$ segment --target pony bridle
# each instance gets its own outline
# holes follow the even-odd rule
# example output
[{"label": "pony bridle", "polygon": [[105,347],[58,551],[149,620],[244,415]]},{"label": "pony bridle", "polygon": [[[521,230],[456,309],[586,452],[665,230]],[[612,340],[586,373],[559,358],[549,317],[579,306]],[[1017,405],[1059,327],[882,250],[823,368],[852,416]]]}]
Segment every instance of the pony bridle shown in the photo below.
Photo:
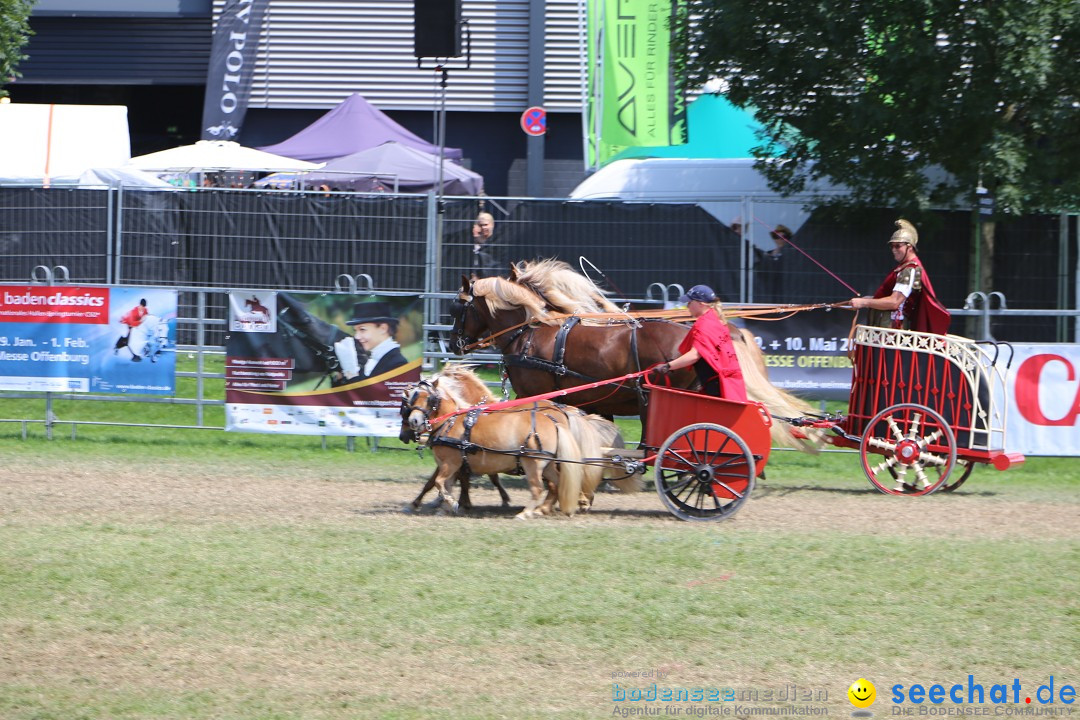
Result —
[{"label": "pony bridle", "polygon": [[465,334],[465,319],[468,312],[477,312],[474,306],[475,298],[470,288],[468,299],[464,300],[459,297],[452,305],[449,312],[454,321],[450,334],[455,338],[453,342],[453,348],[456,353],[463,354],[484,341],[480,338],[476,338]]},{"label": "pony bridle", "polygon": [[[422,380],[414,386],[407,396],[403,396],[400,411],[403,422],[407,423],[419,441],[419,435],[432,432],[431,419],[437,410],[441,400],[433,383],[426,380]],[[417,395],[422,391],[426,391],[428,395],[426,407],[419,407],[415,405]],[[418,426],[411,421],[411,416],[418,411],[423,419],[423,432],[418,432]]]}]

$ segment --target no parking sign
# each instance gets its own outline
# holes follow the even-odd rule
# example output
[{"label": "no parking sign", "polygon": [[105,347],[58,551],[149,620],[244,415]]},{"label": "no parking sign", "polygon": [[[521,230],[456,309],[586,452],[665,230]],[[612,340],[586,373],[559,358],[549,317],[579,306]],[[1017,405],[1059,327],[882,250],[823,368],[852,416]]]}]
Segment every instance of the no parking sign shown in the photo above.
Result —
[{"label": "no parking sign", "polygon": [[546,130],[546,112],[543,108],[534,106],[529,108],[524,111],[521,117],[520,123],[523,130],[527,135],[534,136],[541,136],[545,134]]}]

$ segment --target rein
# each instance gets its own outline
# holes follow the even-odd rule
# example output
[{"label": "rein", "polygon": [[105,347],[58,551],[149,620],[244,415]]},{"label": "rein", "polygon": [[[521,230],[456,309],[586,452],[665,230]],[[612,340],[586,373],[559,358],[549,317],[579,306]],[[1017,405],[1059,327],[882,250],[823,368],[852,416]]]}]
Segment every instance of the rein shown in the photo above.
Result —
[{"label": "rein", "polygon": [[542,400],[560,397],[577,392],[592,389],[606,385],[620,383],[646,375],[659,365],[658,364],[647,369],[617,377],[568,388],[548,392],[543,394],[473,406],[456,410],[433,419],[429,423],[433,427],[449,419],[469,412],[479,408],[481,412],[487,412],[512,408]]},{"label": "rein", "polygon": [[[736,305],[725,305],[723,312],[724,318],[753,318],[764,321],[778,321],[786,319],[799,312],[825,308],[836,308],[849,307],[848,301],[832,303],[823,303],[796,305],[768,305],[764,306]],[[576,318],[586,320],[608,320],[608,325],[627,324],[640,320],[670,320],[676,322],[689,321],[693,319],[687,309],[661,309],[614,313],[564,313],[552,314],[547,317],[553,320]],[[535,320],[527,320],[488,335],[481,339],[463,346],[464,352],[490,347],[495,344],[496,338],[523,327],[541,325]],[[771,315],[782,315],[779,317],[763,317]]]}]

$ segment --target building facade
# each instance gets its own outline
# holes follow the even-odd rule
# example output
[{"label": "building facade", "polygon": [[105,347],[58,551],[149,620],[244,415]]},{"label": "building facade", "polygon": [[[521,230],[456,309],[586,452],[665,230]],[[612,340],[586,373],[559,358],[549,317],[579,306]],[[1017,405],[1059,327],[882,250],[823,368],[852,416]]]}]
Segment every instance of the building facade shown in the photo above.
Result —
[{"label": "building facade", "polygon": [[[410,0],[270,0],[262,28],[247,119],[238,140],[249,147],[276,143],[306,126],[354,92],[358,93],[416,134],[434,141],[438,107],[446,107],[446,145],[464,148],[467,165],[484,176],[488,195],[523,194],[527,139],[518,122],[524,109],[540,104],[548,111],[548,131],[542,142],[546,196],[562,196],[584,176],[582,157],[582,5],[580,0],[462,0],[464,57],[450,59],[443,68],[414,56],[414,5]],[[39,0],[30,19],[34,34],[25,50],[28,57],[20,66],[23,77],[8,87],[15,102],[120,104],[128,106],[134,154],[142,154],[198,140],[215,13],[219,13],[225,0]]]}]

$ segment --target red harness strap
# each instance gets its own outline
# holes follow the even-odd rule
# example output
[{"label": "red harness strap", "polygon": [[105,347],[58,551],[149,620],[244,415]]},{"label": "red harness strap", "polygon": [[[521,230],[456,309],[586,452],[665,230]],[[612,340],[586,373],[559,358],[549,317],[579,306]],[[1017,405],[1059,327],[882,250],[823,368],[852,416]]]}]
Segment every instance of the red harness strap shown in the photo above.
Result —
[{"label": "red harness strap", "polygon": [[618,377],[594,382],[578,386],[548,392],[542,394],[459,409],[436,418],[429,422],[433,427],[452,417],[466,413],[474,409],[478,408],[485,412],[511,408],[541,400],[545,400],[599,387],[610,384],[618,383],[646,375],[653,370],[654,366],[647,369]]}]

